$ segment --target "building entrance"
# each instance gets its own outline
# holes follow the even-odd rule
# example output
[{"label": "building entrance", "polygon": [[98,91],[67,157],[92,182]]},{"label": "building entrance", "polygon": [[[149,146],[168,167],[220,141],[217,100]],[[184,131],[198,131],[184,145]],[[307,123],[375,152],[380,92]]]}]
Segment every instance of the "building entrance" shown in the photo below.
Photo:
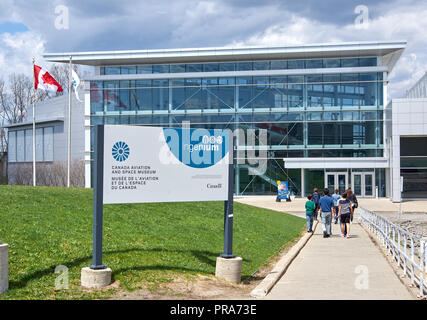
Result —
[{"label": "building entrance", "polygon": [[375,174],[372,172],[353,172],[352,175],[352,190],[356,195],[358,197],[373,197],[375,196],[374,192],[375,182]]},{"label": "building entrance", "polygon": [[340,194],[344,193],[347,188],[348,184],[348,176],[347,172],[326,172],[325,177],[325,187],[328,188],[331,194],[334,193],[335,189],[338,189]]}]

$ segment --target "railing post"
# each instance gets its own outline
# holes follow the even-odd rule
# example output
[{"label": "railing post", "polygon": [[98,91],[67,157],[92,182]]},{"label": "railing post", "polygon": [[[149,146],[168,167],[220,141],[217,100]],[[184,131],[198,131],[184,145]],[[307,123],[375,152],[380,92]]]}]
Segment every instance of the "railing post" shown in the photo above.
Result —
[{"label": "railing post", "polygon": [[390,223],[388,223],[387,229],[388,229],[387,233],[388,243],[389,250],[389,254],[392,254],[392,246],[391,242],[392,240],[391,235],[392,231]]},{"label": "railing post", "polygon": [[411,237],[411,282],[413,286],[415,283],[415,269],[414,265],[415,259],[414,240],[412,236]]},{"label": "railing post", "polygon": [[397,252],[397,265],[400,266],[401,256],[401,233],[399,228],[397,229],[398,235]]},{"label": "railing post", "polygon": [[427,273],[427,237],[423,237],[422,239],[424,242],[424,259],[425,273]]},{"label": "railing post", "polygon": [[426,249],[426,242],[427,238],[421,238],[420,243],[420,296],[423,297],[424,295],[424,275],[426,270],[425,269],[425,261],[426,257],[425,253]]},{"label": "railing post", "polygon": [[377,236],[378,235],[377,228],[377,218],[374,214],[373,217],[374,224],[373,227],[374,227],[374,231],[373,229],[375,235]]},{"label": "railing post", "polygon": [[385,231],[386,243],[386,247],[389,251],[389,246],[388,237],[389,239],[388,234],[388,223],[385,223]]},{"label": "railing post", "polygon": [[403,256],[404,262],[404,275],[406,275],[407,269],[407,237],[405,233],[404,236],[404,258]]},{"label": "railing post", "polygon": [[375,216],[375,227],[377,235],[377,238],[380,234],[380,220],[379,216]]},{"label": "railing post", "polygon": [[396,259],[396,228],[394,227],[392,227],[393,231],[393,259]]},{"label": "railing post", "polygon": [[386,223],[384,219],[382,219],[383,223],[383,245],[386,246],[387,246],[386,231]]}]

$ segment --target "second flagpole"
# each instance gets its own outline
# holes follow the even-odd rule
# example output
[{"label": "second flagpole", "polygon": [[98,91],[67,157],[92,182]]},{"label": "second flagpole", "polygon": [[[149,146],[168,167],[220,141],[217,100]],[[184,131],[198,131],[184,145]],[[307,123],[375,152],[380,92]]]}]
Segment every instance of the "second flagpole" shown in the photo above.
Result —
[{"label": "second flagpole", "polygon": [[73,84],[72,83],[72,56],[70,56],[69,69],[69,82],[68,91],[69,97],[68,118],[68,142],[67,149],[68,147],[67,168],[67,187],[70,187],[70,176],[71,156],[71,103],[72,99],[71,94]]},{"label": "second flagpole", "polygon": [[35,110],[36,90],[36,82],[34,68],[35,64],[35,60],[34,58],[32,59],[33,65],[33,71],[34,77],[33,75],[34,85],[33,104],[33,150],[33,185],[35,188],[36,184],[36,134],[35,115]]}]

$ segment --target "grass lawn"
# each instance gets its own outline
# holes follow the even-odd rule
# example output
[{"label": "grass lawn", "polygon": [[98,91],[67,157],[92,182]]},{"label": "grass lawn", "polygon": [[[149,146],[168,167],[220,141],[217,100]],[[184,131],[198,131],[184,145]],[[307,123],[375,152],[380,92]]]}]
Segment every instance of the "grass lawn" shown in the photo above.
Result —
[{"label": "grass lawn", "polygon": [[[9,291],[1,295],[0,299],[88,299],[109,297],[118,289],[102,290],[85,290],[79,286],[81,268],[91,264],[92,256],[92,189],[42,187],[0,186],[0,239],[9,245]],[[214,275],[216,258],[223,252],[223,202],[104,205],[104,264],[113,269],[113,280],[120,280],[120,290],[131,290],[146,287],[154,289],[160,284],[171,280],[179,274],[192,275]],[[285,244],[299,236],[306,221],[298,217],[236,203],[234,207],[234,230],[233,253],[243,258],[242,279],[246,279],[272,256],[276,255]],[[64,265],[69,269],[69,290],[55,290],[55,266]]]}]

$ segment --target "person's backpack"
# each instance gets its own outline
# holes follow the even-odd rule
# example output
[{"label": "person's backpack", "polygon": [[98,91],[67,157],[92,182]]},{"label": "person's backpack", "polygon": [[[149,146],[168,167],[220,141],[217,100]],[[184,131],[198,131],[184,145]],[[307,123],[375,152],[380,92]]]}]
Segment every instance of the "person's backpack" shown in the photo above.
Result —
[{"label": "person's backpack", "polygon": [[354,208],[358,208],[358,202],[356,197],[353,193],[351,201],[353,202],[354,206]]},{"label": "person's backpack", "polygon": [[315,193],[311,196],[313,196],[313,202],[316,204],[320,203],[319,202],[319,194],[317,193]]}]

